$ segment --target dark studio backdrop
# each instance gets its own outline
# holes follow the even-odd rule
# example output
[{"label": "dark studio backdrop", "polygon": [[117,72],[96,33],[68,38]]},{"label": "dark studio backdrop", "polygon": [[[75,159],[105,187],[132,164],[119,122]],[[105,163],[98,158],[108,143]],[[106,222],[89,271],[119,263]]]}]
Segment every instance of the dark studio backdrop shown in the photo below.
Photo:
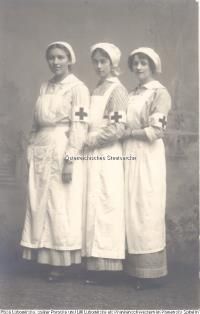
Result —
[{"label": "dark studio backdrop", "polygon": [[169,116],[168,131],[165,139],[167,163],[167,245],[169,261],[196,266],[198,259],[198,126],[198,5],[195,0],[54,0],[0,0],[0,179],[0,260],[4,262],[16,260],[20,260],[20,254],[19,243],[24,220],[26,199],[26,183],[25,156],[26,138],[31,126],[33,109],[38,93],[41,82],[45,80],[51,76],[45,60],[45,50],[48,43],[57,40],[68,41],[74,49],[77,57],[77,63],[74,67],[74,73],[86,83],[90,90],[95,86],[96,78],[90,60],[89,49],[92,44],[101,41],[112,42],[121,48],[122,54],[121,67],[122,73],[121,80],[130,91],[135,85],[135,81],[127,66],[127,56],[130,51],[140,46],[146,46],[154,48],[161,56],[163,72],[159,79],[168,89],[172,97],[172,109]]}]

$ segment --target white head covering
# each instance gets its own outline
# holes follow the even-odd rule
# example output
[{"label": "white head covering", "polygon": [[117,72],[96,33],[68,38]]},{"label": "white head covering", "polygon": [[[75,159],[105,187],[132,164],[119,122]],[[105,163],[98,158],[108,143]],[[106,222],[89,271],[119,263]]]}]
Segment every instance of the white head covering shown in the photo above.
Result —
[{"label": "white head covering", "polygon": [[153,62],[155,66],[155,69],[157,73],[161,73],[161,61],[159,56],[153,49],[146,47],[141,47],[139,48],[134,50],[129,54],[128,61],[129,68],[132,70],[131,65],[133,56],[139,53],[141,53],[147,55]]},{"label": "white head covering", "polygon": [[58,45],[65,47],[68,51],[69,52],[71,64],[75,64],[76,60],[75,54],[71,45],[66,42],[62,41],[57,41],[50,43],[47,47],[46,53],[48,51],[51,46]]},{"label": "white head covering", "polygon": [[98,44],[93,45],[90,50],[91,54],[97,49],[101,49],[105,51],[109,56],[111,60],[113,67],[118,67],[119,65],[121,54],[121,53],[118,47],[113,44],[109,43],[96,43]]}]

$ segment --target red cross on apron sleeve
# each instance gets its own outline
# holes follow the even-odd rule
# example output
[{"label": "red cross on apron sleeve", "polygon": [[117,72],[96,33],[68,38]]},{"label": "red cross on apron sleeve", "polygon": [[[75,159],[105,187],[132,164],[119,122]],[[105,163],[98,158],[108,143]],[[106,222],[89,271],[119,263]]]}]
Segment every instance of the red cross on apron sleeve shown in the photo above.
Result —
[{"label": "red cross on apron sleeve", "polygon": [[121,111],[123,110],[119,111],[113,111],[109,113],[109,122],[112,123],[126,123],[126,115],[125,111]]},{"label": "red cross on apron sleeve", "polygon": [[84,106],[79,106],[81,107],[76,107],[74,111],[74,113],[72,117],[72,120],[78,122],[88,122],[88,113],[86,109],[85,110]]},{"label": "red cross on apron sleeve", "polygon": [[156,113],[152,114],[149,118],[149,125],[152,126],[158,127],[164,129],[166,129],[167,121],[167,116],[165,114],[161,113]]}]

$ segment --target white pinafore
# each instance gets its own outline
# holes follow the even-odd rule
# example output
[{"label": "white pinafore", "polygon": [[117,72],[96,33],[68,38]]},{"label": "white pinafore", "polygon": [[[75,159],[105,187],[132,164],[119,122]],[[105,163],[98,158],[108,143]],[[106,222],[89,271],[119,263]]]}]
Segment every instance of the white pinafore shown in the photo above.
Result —
[{"label": "white pinafore", "polygon": [[[125,232],[124,209],[124,181],[123,162],[122,160],[114,161],[108,160],[109,156],[122,156],[122,147],[119,141],[100,149],[96,149],[89,153],[90,157],[98,158],[99,160],[89,160],[87,164],[88,181],[87,188],[87,208],[86,231],[86,257],[95,257],[117,259],[123,259],[125,256]],[[115,87],[120,84],[120,82],[116,82],[109,87],[103,96],[93,95],[91,98],[90,121],[90,134],[95,135],[99,129],[107,124],[107,120],[104,118],[104,114],[107,103],[110,96]],[[106,160],[100,160],[102,158]]]},{"label": "white pinafore", "polygon": [[83,172],[82,161],[75,161],[73,171],[72,182],[68,184],[63,184],[62,179],[62,174],[63,160],[68,143],[68,139],[67,135],[70,127],[68,123],[56,123],[63,116],[70,116],[71,106],[71,99],[63,96],[66,92],[81,81],[74,78],[74,82],[66,86],[55,94],[51,93],[45,93],[39,96],[36,106],[36,118],[39,123],[40,127],[28,149],[29,173],[29,179],[28,184],[29,196],[24,227],[22,236],[21,245],[30,248],[46,248],[60,250],[74,250],[81,249],[82,243],[82,234],[81,230],[82,226],[83,186]]},{"label": "white pinafore", "polygon": [[[137,157],[135,161],[125,161],[125,191],[126,233],[127,237],[128,253],[133,254],[142,254],[158,252],[164,249],[166,244],[165,235],[165,217],[166,195],[166,174],[165,151],[164,145],[162,139],[158,139],[152,142],[135,140],[133,138],[125,141],[125,155],[133,154]],[[155,91],[152,89],[147,89],[143,94],[130,94],[129,99],[127,117],[127,122],[131,129],[141,129],[147,110],[147,105],[152,96]]]}]

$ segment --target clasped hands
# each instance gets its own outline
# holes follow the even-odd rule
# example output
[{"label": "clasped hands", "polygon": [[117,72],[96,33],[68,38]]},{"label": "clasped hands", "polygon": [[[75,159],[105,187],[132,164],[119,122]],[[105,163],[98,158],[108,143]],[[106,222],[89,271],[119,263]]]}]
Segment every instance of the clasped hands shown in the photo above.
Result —
[{"label": "clasped hands", "polygon": [[93,136],[88,136],[85,142],[84,141],[83,150],[85,152],[91,151],[90,150],[95,147],[95,140]]},{"label": "clasped hands", "polygon": [[145,129],[132,129],[128,127],[128,128],[125,129],[122,137],[122,140],[124,140],[132,138],[132,139],[137,140],[146,141],[147,139],[146,134],[144,130]]},{"label": "clasped hands", "polygon": [[128,127],[124,130],[123,134],[122,139],[127,139],[131,137],[134,138],[132,137],[136,137],[141,134],[142,131],[143,133],[143,130],[139,129],[132,129],[129,127]]}]

